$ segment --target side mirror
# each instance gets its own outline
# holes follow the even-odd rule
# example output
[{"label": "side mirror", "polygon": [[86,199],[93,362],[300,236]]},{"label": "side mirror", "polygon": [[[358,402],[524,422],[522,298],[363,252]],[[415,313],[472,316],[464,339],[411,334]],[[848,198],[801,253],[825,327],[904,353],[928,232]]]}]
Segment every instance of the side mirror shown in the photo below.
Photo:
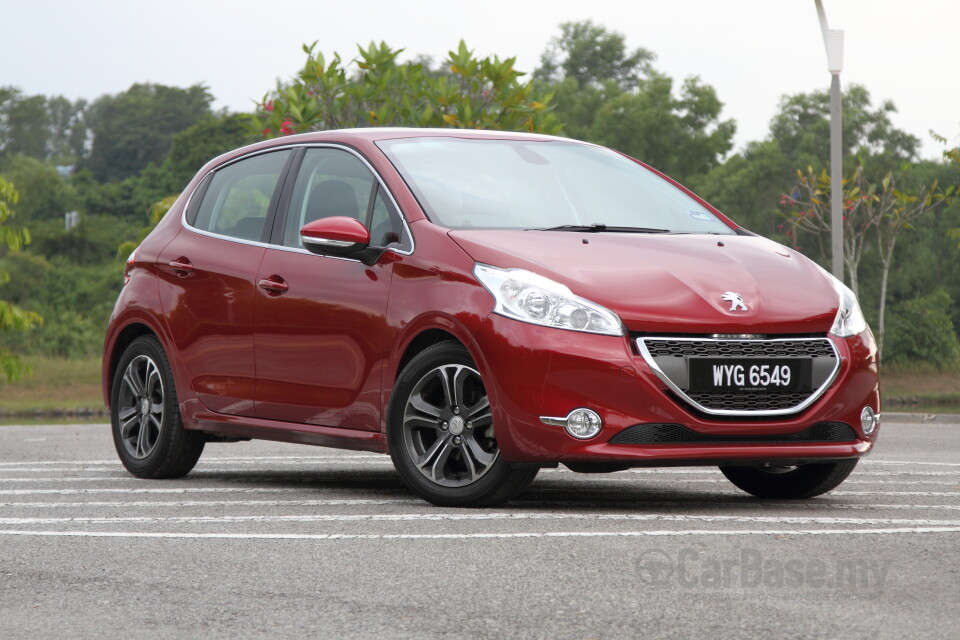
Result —
[{"label": "side mirror", "polygon": [[316,220],[306,224],[300,230],[300,237],[304,247],[312,253],[325,256],[346,257],[357,259],[369,266],[375,263],[383,252],[382,248],[370,247],[370,234],[368,229],[356,219],[342,216],[334,216]]}]

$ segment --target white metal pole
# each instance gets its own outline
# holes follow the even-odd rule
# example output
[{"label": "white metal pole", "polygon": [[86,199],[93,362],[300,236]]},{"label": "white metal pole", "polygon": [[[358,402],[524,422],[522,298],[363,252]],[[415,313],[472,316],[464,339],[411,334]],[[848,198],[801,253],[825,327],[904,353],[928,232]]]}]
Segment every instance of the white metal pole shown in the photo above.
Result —
[{"label": "white metal pole", "polygon": [[830,154],[831,174],[831,246],[833,275],[840,280],[844,281],[843,242],[843,213],[842,202],[843,198],[842,135],[842,114],[840,73],[842,69],[844,34],[842,30],[830,30],[821,0],[815,0],[828,61],[828,69],[832,75],[830,97],[830,140],[831,150]]}]

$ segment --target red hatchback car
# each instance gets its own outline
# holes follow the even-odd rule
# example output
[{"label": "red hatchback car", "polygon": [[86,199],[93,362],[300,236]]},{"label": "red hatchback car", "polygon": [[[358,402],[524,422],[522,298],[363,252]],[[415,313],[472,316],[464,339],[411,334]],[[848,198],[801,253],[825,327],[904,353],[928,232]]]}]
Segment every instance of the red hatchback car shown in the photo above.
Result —
[{"label": "red hatchback car", "polygon": [[129,260],[123,288],[107,331],[102,379],[119,458],[132,474],[147,478],[177,477],[192,470],[206,442],[258,438],[389,453],[407,487],[432,503],[451,506],[491,505],[511,499],[530,483],[540,468],[562,464],[579,473],[615,471],[637,466],[716,465],[739,488],[761,497],[804,499],[837,487],[875,443],[880,418],[878,369],[873,338],[851,291],[801,254],[747,231],[659,172],[609,149],[561,138],[503,132],[370,128],[299,135],[262,142],[223,155],[205,166]]}]

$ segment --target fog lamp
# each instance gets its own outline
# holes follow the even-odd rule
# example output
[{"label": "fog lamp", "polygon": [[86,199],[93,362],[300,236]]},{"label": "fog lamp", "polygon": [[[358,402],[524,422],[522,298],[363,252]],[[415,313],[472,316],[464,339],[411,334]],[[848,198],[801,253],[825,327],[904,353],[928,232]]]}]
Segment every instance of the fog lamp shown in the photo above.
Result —
[{"label": "fog lamp", "polygon": [[602,427],[602,420],[596,412],[592,410],[584,408],[573,409],[566,417],[540,417],[541,422],[548,425],[563,427],[572,437],[579,439],[589,439],[597,435],[600,431]]},{"label": "fog lamp", "polygon": [[880,415],[878,414],[868,405],[863,408],[861,414],[861,424],[864,434],[869,435],[874,431],[880,420]]}]

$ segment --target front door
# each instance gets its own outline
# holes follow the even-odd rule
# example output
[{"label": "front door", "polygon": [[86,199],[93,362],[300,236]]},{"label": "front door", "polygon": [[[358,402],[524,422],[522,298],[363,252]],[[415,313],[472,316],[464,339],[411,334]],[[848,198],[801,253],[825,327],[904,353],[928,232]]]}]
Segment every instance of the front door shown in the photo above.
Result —
[{"label": "front door", "polygon": [[376,244],[401,246],[406,239],[397,212],[390,207],[379,184],[364,162],[352,153],[338,148],[311,148],[305,152],[282,224],[276,233],[277,246],[267,249],[257,275],[254,346],[257,372],[256,404],[258,417],[293,422],[379,431],[382,370],[393,342],[394,330],[386,324],[386,310],[395,254],[387,252],[371,267],[356,260],[317,256],[302,249],[298,231],[305,223],[327,216],[351,216],[367,225]]}]

